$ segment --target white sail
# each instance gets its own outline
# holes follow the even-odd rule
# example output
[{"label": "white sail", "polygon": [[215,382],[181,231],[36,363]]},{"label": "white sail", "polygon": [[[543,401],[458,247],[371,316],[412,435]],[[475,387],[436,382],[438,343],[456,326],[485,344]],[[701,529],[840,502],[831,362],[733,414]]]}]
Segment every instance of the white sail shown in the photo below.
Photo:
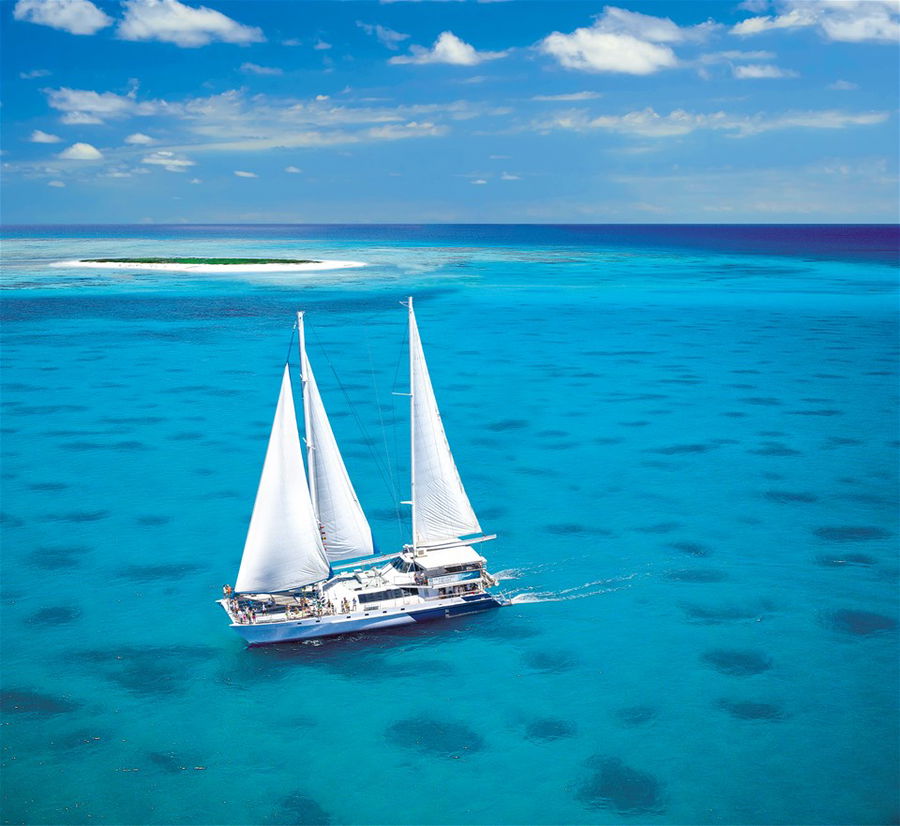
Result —
[{"label": "white sail", "polygon": [[323,580],[329,576],[330,566],[325,555],[304,472],[301,446],[295,414],[289,370],[286,364],[264,464],[235,588],[237,593],[265,593],[282,591]]},{"label": "white sail", "polygon": [[301,359],[304,388],[308,468],[313,504],[322,530],[325,552],[331,562],[373,554],[374,546],[370,527],[363,512],[346,469],[325,410],[304,346],[301,315],[299,319],[301,334]]},{"label": "white sail", "polygon": [[463,536],[481,533],[481,528],[461,481],[447,440],[428,371],[410,297],[409,304],[409,326],[412,432],[412,476],[413,544],[418,548],[437,545]]}]

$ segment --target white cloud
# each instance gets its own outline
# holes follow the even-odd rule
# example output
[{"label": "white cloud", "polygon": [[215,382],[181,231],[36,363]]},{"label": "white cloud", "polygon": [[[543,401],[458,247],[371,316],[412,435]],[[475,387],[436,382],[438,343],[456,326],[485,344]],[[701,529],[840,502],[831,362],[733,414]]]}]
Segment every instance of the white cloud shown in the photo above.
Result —
[{"label": "white cloud", "polygon": [[302,169],[292,165],[285,167],[284,171],[288,173],[294,174],[298,174],[302,173]]},{"label": "white cloud", "polygon": [[313,49],[319,51],[324,50],[328,50],[332,48],[331,44],[319,38],[313,46]]},{"label": "white cloud", "polygon": [[549,102],[558,101],[569,101],[567,102],[595,99],[602,97],[601,93],[589,91],[584,91],[580,92],[568,93],[553,95],[537,95],[532,97],[531,100],[536,101],[545,101]]},{"label": "white cloud", "polygon": [[437,38],[431,49],[416,45],[411,46],[409,55],[392,57],[389,62],[393,64],[444,64],[464,66],[474,66],[488,60],[492,60],[504,57],[508,52],[479,52],[474,47],[460,39],[450,31],[444,31]]},{"label": "white cloud", "polygon": [[858,84],[843,80],[838,80],[830,84],[826,87],[831,90],[846,91],[858,89]]},{"label": "white cloud", "polygon": [[58,158],[66,160],[99,160],[103,158],[102,153],[89,143],[77,142],[58,154]]},{"label": "white cloud", "polygon": [[113,20],[89,0],[18,0],[13,11],[14,19],[47,26],[77,35],[91,35],[111,24]]},{"label": "white cloud", "polygon": [[668,18],[661,18],[610,6],[596,17],[592,26],[579,28],[568,34],[553,32],[537,44],[537,49],[543,53],[553,57],[565,68],[593,72],[614,72],[638,75],[646,75],[678,66],[679,61],[670,45],[706,39],[720,25],[710,22],[688,27],[680,27]]},{"label": "white cloud", "polygon": [[511,181],[520,180],[522,176],[520,176],[505,172],[500,175],[502,181]]},{"label": "white cloud", "polygon": [[733,67],[733,77],[740,79],[764,79],[787,78],[797,77],[798,73],[792,70],[787,70],[771,64],[756,64],[752,65],[739,65]]},{"label": "white cloud", "polygon": [[315,97],[315,101],[319,102],[326,101],[330,99],[330,95],[318,94]]},{"label": "white cloud", "polygon": [[269,67],[263,66],[250,62],[245,62],[240,66],[240,70],[245,73],[267,76],[283,75],[283,69],[276,67]]},{"label": "white cloud", "polygon": [[124,0],[125,15],[118,27],[117,34],[122,39],[136,41],[156,40],[187,48],[200,47],[215,41],[236,44],[264,42],[265,38],[261,29],[241,24],[218,11],[204,7],[191,7],[174,0]]},{"label": "white cloud", "polygon": [[447,133],[447,127],[437,125],[431,122],[420,122],[412,121],[405,124],[392,124],[371,128],[366,131],[366,135],[371,138],[392,140],[428,136],[439,136]]},{"label": "white cloud", "polygon": [[202,184],[202,180],[198,178],[192,178],[189,182],[190,184],[194,184],[194,185],[198,184]]},{"label": "white cloud", "polygon": [[79,112],[67,112],[60,118],[60,122],[67,125],[94,125],[104,123],[101,119],[95,116]]},{"label": "white cloud", "polygon": [[379,24],[370,24],[360,21],[356,21],[357,26],[370,35],[375,35],[380,42],[389,49],[394,50],[399,48],[398,44],[410,37],[410,35],[399,32]]},{"label": "white cloud", "polygon": [[871,42],[896,43],[900,36],[900,4],[895,0],[809,0],[779,0],[775,4],[776,14],[751,17],[731,27],[732,34],[750,36],[776,30],[815,28],[826,40],[844,42]]},{"label": "white cloud", "polygon": [[302,41],[296,38],[289,38],[281,41],[281,45],[289,47],[296,47],[301,45]]},{"label": "white cloud", "polygon": [[20,72],[18,77],[21,79],[31,79],[49,76],[52,73],[48,70],[42,69],[35,69],[35,70]]},{"label": "white cloud", "polygon": [[48,186],[56,188],[65,188],[65,183],[59,180],[52,180],[48,182]]},{"label": "white cloud", "polygon": [[167,104],[160,101],[138,101],[136,90],[132,89],[126,96],[110,92],[99,93],[92,90],[79,90],[62,87],[58,89],[44,89],[50,107],[64,112],[63,122],[70,124],[92,124],[101,123],[108,119],[139,115],[143,116],[155,114],[165,109]]},{"label": "white cloud", "polygon": [[539,131],[562,129],[578,131],[603,130],[617,133],[656,138],[682,136],[700,130],[720,131],[735,137],[746,137],[771,131],[796,128],[835,129],[883,123],[889,116],[889,112],[849,113],[835,110],[792,112],[773,116],[759,115],[734,115],[723,112],[705,113],[691,113],[684,110],[675,110],[667,115],[661,115],[649,107],[622,115],[604,115],[593,117],[581,109],[559,114],[548,120],[534,124]]},{"label": "white cloud", "polygon": [[487,180],[483,179],[474,179],[476,180],[471,180],[470,183],[474,185],[483,185],[487,184]]},{"label": "white cloud", "polygon": [[247,178],[256,178],[259,176],[255,173],[247,171],[235,170],[233,174],[238,177]]},{"label": "white cloud", "polygon": [[44,132],[41,130],[34,130],[31,134],[29,141],[36,143],[56,143],[61,141],[62,139],[58,136]]},{"label": "white cloud", "polygon": [[138,132],[127,136],[124,140],[126,144],[135,145],[148,145],[154,143],[154,139],[148,135]]},{"label": "white cloud", "polygon": [[707,65],[721,63],[725,63],[737,60],[747,61],[764,60],[772,60],[777,56],[771,51],[753,51],[728,50],[718,52],[703,54],[694,61],[702,65]]},{"label": "white cloud", "polygon": [[195,162],[183,156],[179,156],[172,152],[160,150],[144,157],[141,162],[142,164],[162,166],[166,171],[180,173],[185,172],[188,168],[195,165]]}]

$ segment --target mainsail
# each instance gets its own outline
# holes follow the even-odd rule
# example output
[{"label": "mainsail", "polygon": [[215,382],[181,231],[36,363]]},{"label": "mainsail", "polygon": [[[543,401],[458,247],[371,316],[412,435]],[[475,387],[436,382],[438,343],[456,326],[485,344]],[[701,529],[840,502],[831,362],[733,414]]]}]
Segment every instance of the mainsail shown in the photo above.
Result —
[{"label": "mainsail", "polygon": [[322,529],[325,553],[330,562],[373,554],[374,548],[371,531],[352,485],[329,422],[305,349],[302,314],[298,314],[300,337],[301,369],[303,378],[309,484],[313,505]]},{"label": "mainsail", "polygon": [[317,521],[312,506],[303,467],[302,451],[295,414],[289,370],[286,364],[264,464],[235,588],[237,593],[265,593],[282,591],[316,582],[328,578],[330,566],[324,551]]},{"label": "mainsail", "polygon": [[409,329],[412,436],[412,479],[413,545],[417,548],[425,548],[453,541],[460,537],[481,533],[481,528],[461,481],[444,430],[424,355],[411,299],[409,298]]}]

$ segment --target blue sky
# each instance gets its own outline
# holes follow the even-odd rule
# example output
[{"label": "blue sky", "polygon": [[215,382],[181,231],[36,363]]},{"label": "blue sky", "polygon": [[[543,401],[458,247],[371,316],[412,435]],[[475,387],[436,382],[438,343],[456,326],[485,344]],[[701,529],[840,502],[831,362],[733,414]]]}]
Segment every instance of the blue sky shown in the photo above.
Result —
[{"label": "blue sky", "polygon": [[897,119],[900,11],[899,0],[746,0],[742,2],[539,2],[304,2],[300,0],[188,3],[177,0],[2,0],[3,223],[256,222],[893,222],[898,219]]}]

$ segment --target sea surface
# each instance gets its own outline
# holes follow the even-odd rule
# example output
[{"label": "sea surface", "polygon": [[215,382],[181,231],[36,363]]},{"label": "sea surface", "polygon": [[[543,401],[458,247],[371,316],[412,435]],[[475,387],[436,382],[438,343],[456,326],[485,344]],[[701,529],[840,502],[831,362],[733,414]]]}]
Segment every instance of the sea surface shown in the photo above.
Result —
[{"label": "sea surface", "polygon": [[[900,820],[898,693],[898,233],[896,227],[254,226],[17,227],[4,229],[2,317],[2,824],[890,824]],[[214,601],[236,574],[278,391],[296,309],[306,310],[309,352],[350,471],[382,552],[396,551],[408,535],[407,398],[405,309],[398,302],[412,294],[448,436],[475,510],[497,541],[480,546],[514,605],[485,615],[316,643],[246,649]],[[364,269],[273,275],[63,270],[48,265],[71,257],[186,256],[353,259],[369,263]]]}]

